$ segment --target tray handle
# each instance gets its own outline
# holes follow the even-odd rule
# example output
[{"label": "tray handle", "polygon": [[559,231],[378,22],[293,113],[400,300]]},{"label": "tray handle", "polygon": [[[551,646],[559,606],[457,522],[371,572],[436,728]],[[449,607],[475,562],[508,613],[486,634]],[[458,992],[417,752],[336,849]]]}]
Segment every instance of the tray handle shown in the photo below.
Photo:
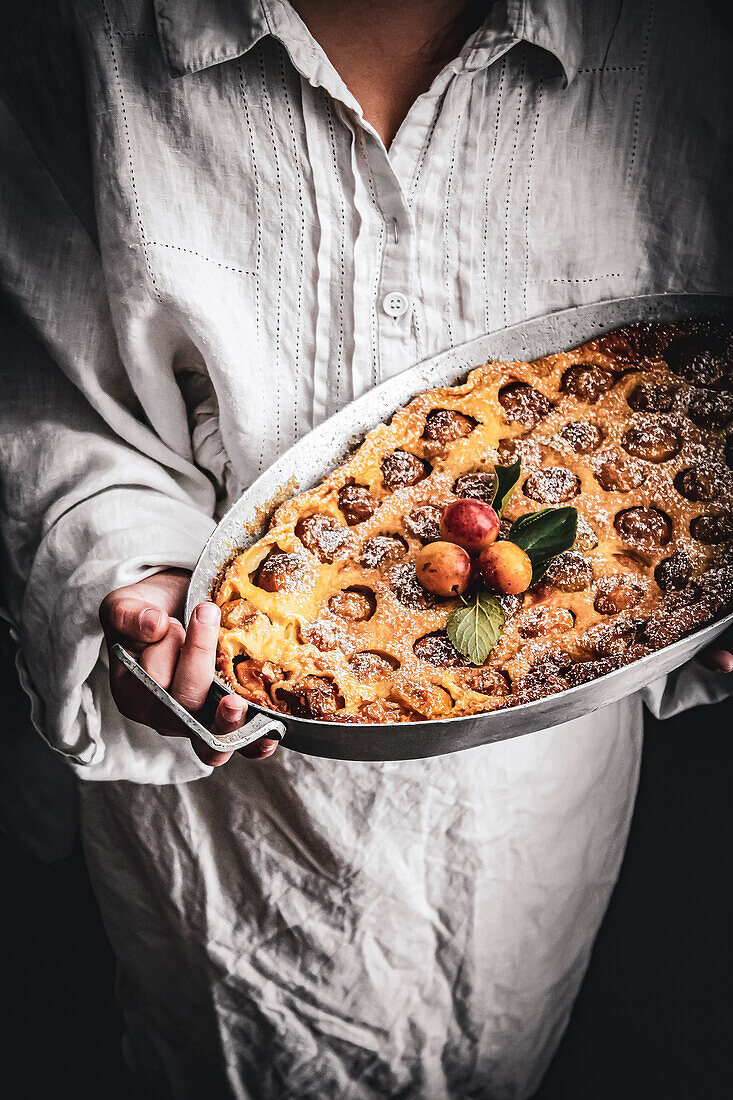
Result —
[{"label": "tray handle", "polygon": [[162,704],[182,722],[191,733],[213,749],[220,751],[233,751],[244,747],[263,737],[281,741],[287,731],[284,724],[263,714],[255,714],[239,729],[231,733],[214,734],[203,725],[164,689],[152,679],[135,658],[119,643],[112,645],[112,653],[137,680]]}]

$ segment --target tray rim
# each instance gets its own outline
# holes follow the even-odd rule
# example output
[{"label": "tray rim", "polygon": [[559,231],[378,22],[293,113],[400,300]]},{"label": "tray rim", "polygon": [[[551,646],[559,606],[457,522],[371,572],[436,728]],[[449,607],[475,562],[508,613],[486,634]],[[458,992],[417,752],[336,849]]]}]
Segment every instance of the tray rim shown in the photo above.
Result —
[{"label": "tray rim", "polygon": [[[346,414],[353,414],[354,409],[376,405],[383,394],[394,388],[397,381],[416,380],[410,395],[391,407],[394,412],[424,390],[442,385],[454,385],[461,375],[487,361],[485,355],[474,360],[471,367],[457,363],[490,341],[569,321],[576,317],[578,327],[587,315],[629,309],[660,309],[659,321],[681,320],[698,314],[715,317],[733,310],[733,295],[694,292],[690,293],[667,292],[611,299],[556,311],[493,331],[421,361],[380,383],[319,424],[280,456],[232,504],[222,516],[203,547],[191,578],[186,600],[185,618],[187,623],[196,604],[210,596],[212,586],[226,562],[206,571],[212,552],[222,541],[222,532],[243,507],[247,497],[254,496],[258,487],[286,458],[292,462],[297,452],[306,449],[319,436],[326,436]],[[499,709],[452,717],[401,723],[349,723],[297,717],[248,701],[248,711],[279,720],[289,726],[324,735],[329,732],[343,736],[347,730],[357,730],[363,735],[429,728],[437,734],[461,728],[469,723],[510,714],[514,716],[535,714],[550,700],[565,700],[570,704],[595,686],[616,684],[632,669],[638,670],[660,663],[663,654],[667,659],[681,650],[693,648],[689,658],[733,623],[732,610],[673,643],[594,680],[533,701]],[[353,443],[353,434],[343,438],[339,457],[328,463],[327,469],[296,488],[290,496],[306,491],[339,465]],[[454,381],[425,383],[423,376],[426,371],[434,371],[455,359],[457,371]],[[634,319],[602,321],[594,326],[598,336],[629,324],[656,320],[652,317],[639,316]],[[215,674],[212,687],[219,696],[236,693]],[[596,334],[582,336],[564,348],[554,348],[542,354],[571,349],[594,338]],[[246,546],[260,538],[261,532],[230,551],[227,561],[231,560]],[[589,705],[585,714],[626,697],[623,692],[596,706]],[[371,424],[355,433],[361,436],[384,421],[376,414]],[[493,737],[476,740],[476,744],[504,739]],[[446,747],[443,752],[459,751],[466,746]],[[271,496],[273,507],[284,485]],[[529,728],[506,737],[534,732]],[[324,755],[315,751],[298,749],[313,755]],[[347,759],[377,759],[373,757],[347,757]],[[543,728],[563,723],[561,718]],[[257,505],[257,510],[263,510],[268,505]],[[635,694],[637,686],[626,694]],[[682,661],[665,673],[678,668]],[[653,682],[656,675],[643,682]]]}]

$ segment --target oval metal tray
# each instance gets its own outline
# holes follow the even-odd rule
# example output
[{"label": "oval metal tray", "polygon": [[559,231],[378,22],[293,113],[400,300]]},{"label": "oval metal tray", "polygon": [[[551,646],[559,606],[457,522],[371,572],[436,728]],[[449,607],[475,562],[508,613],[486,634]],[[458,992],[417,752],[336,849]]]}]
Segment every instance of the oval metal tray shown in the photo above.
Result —
[{"label": "oval metal tray", "polygon": [[[623,325],[640,321],[670,321],[687,317],[732,317],[733,299],[721,296],[668,294],[621,299],[561,311],[484,336],[417,365],[375,387],[309,433],[259,477],[223,517],[202,551],[190,583],[186,611],[187,620],[196,604],[210,597],[216,577],[237,551],[260,538],[275,504],[315,485],[342,462],[362,436],[423,390],[453,384],[487,359],[532,361],[549,353],[566,350]],[[358,760],[389,760],[421,758],[440,755],[545,729],[585,715],[631,694],[683,664],[716,638],[733,620],[733,612],[685,638],[630,665],[588,683],[536,701],[492,713],[412,723],[354,725],[297,718],[249,703],[249,711],[278,719],[287,727],[283,745],[300,752],[323,757]],[[213,689],[221,695],[231,690],[217,678]]]}]

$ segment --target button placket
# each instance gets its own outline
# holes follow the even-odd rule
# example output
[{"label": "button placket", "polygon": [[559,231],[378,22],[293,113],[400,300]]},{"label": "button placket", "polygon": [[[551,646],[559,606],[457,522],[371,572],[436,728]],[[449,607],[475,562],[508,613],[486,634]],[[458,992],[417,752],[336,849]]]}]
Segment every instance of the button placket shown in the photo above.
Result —
[{"label": "button placket", "polygon": [[384,251],[380,286],[381,304],[379,330],[381,370],[383,379],[392,376],[413,363],[416,354],[411,319],[415,303],[416,284],[415,273],[415,231],[413,218],[399,184],[395,179],[391,190],[389,207],[384,211],[388,227]]},{"label": "button placket", "polygon": [[381,261],[373,286],[371,303],[376,323],[373,338],[377,341],[376,356],[379,363],[379,380],[397,373],[414,360],[413,351],[404,342],[412,337],[411,315],[414,291],[413,280],[414,224],[407,200],[384,146],[376,135],[361,127],[362,139],[359,145],[358,170],[365,188],[370,193],[373,208],[383,222]]}]

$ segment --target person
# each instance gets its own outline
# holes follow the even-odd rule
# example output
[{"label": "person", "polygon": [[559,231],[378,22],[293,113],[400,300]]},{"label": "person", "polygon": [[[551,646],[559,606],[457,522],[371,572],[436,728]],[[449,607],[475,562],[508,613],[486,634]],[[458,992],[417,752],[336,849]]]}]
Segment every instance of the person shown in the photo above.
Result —
[{"label": "person", "polygon": [[[228,759],[191,744],[138,690],[103,646],[121,638],[184,705],[196,711],[211,683],[218,617],[214,604],[200,604],[186,630],[181,617],[188,576],[217,517],[274,458],[333,411],[413,363],[496,329],[576,304],[653,292],[733,292],[733,242],[727,193],[732,165],[725,127],[731,36],[714,7],[609,0],[497,0],[493,3],[284,0],[80,0],[37,7],[2,48],[2,171],[3,404],[0,433],[8,604],[36,727],[79,777],[80,824],[90,875],[119,967],[128,1060],[153,1096],[523,1098],[534,1092],[562,1035],[622,858],[638,776],[644,702],[659,716],[728,695],[732,656],[723,649],[591,717],[512,741],[425,761],[358,763],[304,757],[264,742]],[[229,699],[217,709],[217,729],[236,729],[246,717],[243,702]]]}]

